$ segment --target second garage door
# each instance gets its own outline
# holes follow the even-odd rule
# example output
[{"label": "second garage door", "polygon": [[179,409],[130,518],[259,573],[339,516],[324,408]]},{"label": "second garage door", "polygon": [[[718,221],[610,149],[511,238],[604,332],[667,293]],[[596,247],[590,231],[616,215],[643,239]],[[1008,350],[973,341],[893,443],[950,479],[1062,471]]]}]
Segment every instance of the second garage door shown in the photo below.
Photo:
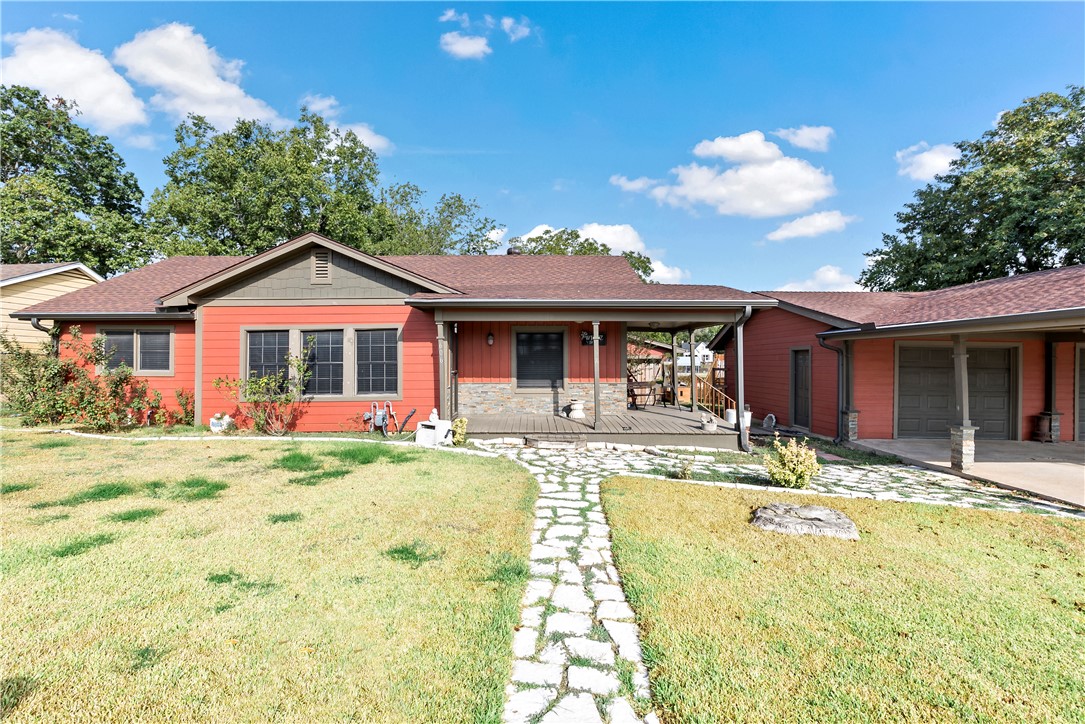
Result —
[{"label": "second garage door", "polygon": [[[948,438],[955,404],[952,351],[951,347],[913,347],[903,346],[899,349],[897,435],[902,438]],[[1011,439],[1013,435],[1012,412],[1013,377],[1012,372],[1013,352],[1011,348],[983,348],[968,349],[969,381],[969,405],[972,424],[977,427],[976,437],[982,439]]]}]

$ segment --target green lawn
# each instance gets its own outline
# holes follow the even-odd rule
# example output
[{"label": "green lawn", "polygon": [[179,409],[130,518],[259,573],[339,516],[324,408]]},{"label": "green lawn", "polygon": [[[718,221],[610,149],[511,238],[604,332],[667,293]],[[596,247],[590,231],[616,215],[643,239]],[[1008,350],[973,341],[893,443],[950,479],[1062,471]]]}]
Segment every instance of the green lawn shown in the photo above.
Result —
[{"label": "green lawn", "polygon": [[97,441],[23,432],[3,432],[2,544],[1,548],[3,635],[0,639],[2,712],[14,721],[66,720],[499,721],[511,663],[511,641],[524,581],[536,486],[530,475],[508,461],[364,444],[277,444],[259,441]]},{"label": "green lawn", "polygon": [[[720,489],[650,479],[618,478],[603,484],[603,501],[611,526],[616,561],[643,632],[654,705],[667,722],[756,721],[1085,721],[1085,522],[1041,516],[878,501],[794,495],[780,490],[752,491]],[[859,524],[860,542],[767,533],[748,524],[753,508],[778,500],[827,505],[843,511]]]}]

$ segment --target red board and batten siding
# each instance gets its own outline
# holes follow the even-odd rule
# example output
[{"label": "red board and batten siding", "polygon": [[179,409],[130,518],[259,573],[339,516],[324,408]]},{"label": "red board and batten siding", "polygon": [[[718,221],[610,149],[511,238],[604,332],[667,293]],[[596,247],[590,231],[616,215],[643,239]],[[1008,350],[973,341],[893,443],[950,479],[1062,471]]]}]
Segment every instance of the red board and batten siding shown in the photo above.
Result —
[{"label": "red board and batten siding", "polygon": [[[819,346],[815,335],[827,329],[827,325],[780,309],[757,310],[744,327],[744,351],[745,399],[750,406],[755,420],[772,412],[780,425],[791,426],[791,350],[796,349],[809,349],[811,354],[811,433],[832,437],[837,434],[837,354]],[[735,397],[734,374],[727,376],[727,395]],[[734,357],[734,341],[728,345],[726,353]]]},{"label": "red board and batten siding", "polygon": [[[578,383],[594,381],[593,345],[583,345],[580,340],[580,331],[591,331],[591,325],[571,324],[556,322],[458,322],[458,380],[465,383],[509,383],[512,379],[513,328],[539,326],[565,328],[568,347],[568,381]],[[602,382],[624,382],[628,376],[621,363],[625,343],[622,337],[621,323],[616,322],[600,323],[600,332],[606,334],[607,344],[600,347],[600,378]],[[487,345],[487,335],[494,334],[494,345]]]},{"label": "red board and batten siding", "polygon": [[171,321],[165,322],[141,321],[130,325],[111,322],[100,325],[93,323],[66,324],[62,326],[60,353],[61,357],[74,357],[74,353],[64,345],[72,340],[70,329],[78,326],[84,340],[89,342],[98,332],[100,326],[109,329],[131,327],[139,329],[173,328],[173,374],[138,377],[146,382],[149,390],[161,393],[163,409],[179,410],[175,392],[182,388],[192,393],[195,388],[195,324],[190,321]]},{"label": "red board and batten siding", "polygon": [[[438,366],[436,331],[433,315],[425,311],[399,305],[357,306],[238,307],[212,305],[201,308],[203,336],[202,422],[217,412],[231,412],[234,406],[213,386],[213,379],[221,377],[237,378],[240,372],[242,327],[308,328],[312,329],[383,325],[402,326],[402,382],[401,398],[391,400],[401,421],[412,407],[419,410],[409,426],[413,429],[417,421],[427,419],[431,409],[438,406]],[[370,409],[371,401],[347,400],[321,400],[317,398],[310,402],[296,429],[300,431],[337,431],[347,427],[349,419]]]}]

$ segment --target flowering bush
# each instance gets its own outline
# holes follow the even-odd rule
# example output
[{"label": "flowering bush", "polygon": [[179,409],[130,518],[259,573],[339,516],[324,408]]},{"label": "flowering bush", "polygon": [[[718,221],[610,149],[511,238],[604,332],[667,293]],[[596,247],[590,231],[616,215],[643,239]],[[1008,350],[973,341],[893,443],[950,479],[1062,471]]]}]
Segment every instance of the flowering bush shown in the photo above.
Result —
[{"label": "flowering bush", "polygon": [[251,375],[244,379],[218,378],[213,380],[214,387],[235,403],[241,416],[248,419],[257,433],[279,436],[284,435],[293,428],[304,413],[304,408],[310,399],[304,395],[305,385],[312,372],[306,362],[308,350],[300,356],[291,355],[286,358],[287,366],[286,371],[264,375]]},{"label": "flowering bush", "polygon": [[[161,394],[148,389],[146,382],[135,378],[132,369],[124,364],[110,370],[106,365],[110,358],[103,336],[87,342],[76,325],[70,329],[71,339],[62,344],[73,355],[61,357],[54,353],[47,342],[37,351],[26,350],[4,335],[0,335],[0,348],[4,353],[3,376],[3,392],[7,404],[20,414],[24,425],[71,423],[83,424],[98,432],[114,431],[126,426],[148,423],[152,412],[161,406]],[[89,372],[100,367],[100,372],[95,376]]]},{"label": "flowering bush", "polygon": [[764,462],[771,480],[774,484],[789,488],[804,488],[808,486],[812,478],[821,471],[815,450],[808,447],[806,438],[800,443],[794,438],[790,439],[786,445],[781,444],[779,433],[775,433],[773,445],[774,450],[764,456]]}]

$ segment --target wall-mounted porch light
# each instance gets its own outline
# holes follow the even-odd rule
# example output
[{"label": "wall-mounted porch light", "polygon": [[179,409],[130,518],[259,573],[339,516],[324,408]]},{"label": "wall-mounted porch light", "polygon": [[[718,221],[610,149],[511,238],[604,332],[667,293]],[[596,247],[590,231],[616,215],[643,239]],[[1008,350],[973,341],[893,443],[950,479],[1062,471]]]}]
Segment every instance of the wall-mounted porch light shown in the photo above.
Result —
[{"label": "wall-mounted porch light", "polygon": [[492,332],[489,332],[486,338],[486,341],[488,346],[493,346],[495,340],[494,336]]}]

